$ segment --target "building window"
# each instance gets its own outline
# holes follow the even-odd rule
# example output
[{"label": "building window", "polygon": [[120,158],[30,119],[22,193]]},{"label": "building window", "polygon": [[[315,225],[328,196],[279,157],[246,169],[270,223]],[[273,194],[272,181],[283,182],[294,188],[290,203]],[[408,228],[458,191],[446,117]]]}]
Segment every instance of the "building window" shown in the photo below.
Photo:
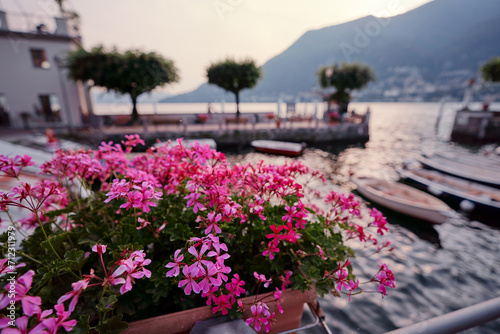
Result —
[{"label": "building window", "polygon": [[58,96],[55,94],[49,94],[47,95],[40,95],[39,97],[41,104],[42,108],[41,112],[46,122],[61,122],[61,105]]},{"label": "building window", "polygon": [[50,68],[50,64],[46,56],[45,50],[41,49],[30,49],[31,53],[34,67],[39,68],[47,69]]},{"label": "building window", "polygon": [[0,93],[0,127],[5,126],[9,126],[10,124],[10,119],[8,111],[9,111],[9,106],[8,106],[6,97],[4,94]]}]

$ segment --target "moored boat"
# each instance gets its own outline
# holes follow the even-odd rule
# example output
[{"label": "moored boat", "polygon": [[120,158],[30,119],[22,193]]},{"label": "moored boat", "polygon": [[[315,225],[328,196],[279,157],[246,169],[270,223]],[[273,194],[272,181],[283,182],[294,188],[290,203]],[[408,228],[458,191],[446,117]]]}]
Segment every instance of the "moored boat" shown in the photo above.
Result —
[{"label": "moored boat", "polygon": [[454,215],[455,213],[447,204],[435,197],[424,192],[404,184],[372,178],[364,177],[353,177],[352,180],[356,185],[358,190],[363,196],[376,203],[393,210],[415,218],[421,219],[436,224],[441,224]]},{"label": "moored boat", "polygon": [[[183,139],[182,141],[182,145],[186,147],[191,147],[197,143],[200,145],[198,146],[203,146],[208,145],[210,149],[212,149],[216,150],[217,148],[217,144],[215,140],[210,138],[202,138],[198,139]],[[170,142],[166,141],[161,142],[154,145],[155,147],[160,146],[167,145],[176,146],[180,143],[176,140],[171,140]]]},{"label": "moored boat", "polygon": [[283,155],[285,156],[294,157],[300,156],[303,152],[304,148],[304,144],[289,142],[269,140],[255,140],[251,142],[251,146],[257,150],[264,153]]},{"label": "moored boat", "polygon": [[435,171],[422,169],[399,170],[400,176],[405,179],[407,183],[420,189],[428,192],[436,196],[454,208],[463,210],[471,218],[480,221],[489,223],[493,222],[499,224],[500,222],[498,218],[500,214],[500,190],[458,178]]},{"label": "moored boat", "polygon": [[477,166],[490,169],[500,170],[500,160],[496,159],[491,156],[460,152],[436,152],[430,157],[438,157],[459,162],[468,165]]},{"label": "moored boat", "polygon": [[438,156],[433,156],[429,158],[420,157],[419,162],[427,168],[439,171],[451,175],[493,187],[500,188],[500,168],[499,170],[478,165],[474,165]]}]

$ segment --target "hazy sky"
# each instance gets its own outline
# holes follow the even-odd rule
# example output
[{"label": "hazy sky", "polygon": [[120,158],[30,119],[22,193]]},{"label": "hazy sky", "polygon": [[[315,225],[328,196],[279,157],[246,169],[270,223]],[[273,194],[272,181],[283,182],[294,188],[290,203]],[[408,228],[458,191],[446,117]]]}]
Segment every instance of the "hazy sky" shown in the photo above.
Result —
[{"label": "hazy sky", "polygon": [[[122,50],[132,48],[138,48],[144,51],[153,51],[173,60],[180,72],[181,81],[167,87],[166,92],[179,93],[192,90],[202,83],[206,82],[205,71],[210,63],[232,57],[239,59],[247,57],[255,59],[258,65],[262,65],[269,59],[285,50],[306,31],[349,21],[370,14],[377,16],[391,16],[400,14],[430,1],[431,0],[357,0],[345,1],[323,0],[71,0],[66,0],[68,8],[77,11],[81,17],[81,30],[84,46],[88,48],[101,44],[107,47],[115,46]],[[0,0],[0,9],[17,13],[34,13],[52,15],[58,15],[53,0]]]}]

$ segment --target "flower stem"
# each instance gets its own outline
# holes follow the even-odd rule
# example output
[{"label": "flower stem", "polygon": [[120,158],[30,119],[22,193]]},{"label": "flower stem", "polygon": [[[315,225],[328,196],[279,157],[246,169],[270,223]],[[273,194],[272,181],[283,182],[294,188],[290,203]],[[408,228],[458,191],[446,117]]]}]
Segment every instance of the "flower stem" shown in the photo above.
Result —
[{"label": "flower stem", "polygon": [[59,260],[63,260],[62,259],[55,249],[50,241],[50,240],[47,235],[42,223],[40,220],[39,216],[37,211],[34,211],[35,214],[38,222],[39,222],[40,226],[45,237],[48,243],[52,250]]},{"label": "flower stem", "polygon": [[17,254],[18,253],[22,256],[31,260],[32,261],[33,261],[41,265],[44,264],[40,261],[39,261],[32,257],[21,251],[17,250]]}]

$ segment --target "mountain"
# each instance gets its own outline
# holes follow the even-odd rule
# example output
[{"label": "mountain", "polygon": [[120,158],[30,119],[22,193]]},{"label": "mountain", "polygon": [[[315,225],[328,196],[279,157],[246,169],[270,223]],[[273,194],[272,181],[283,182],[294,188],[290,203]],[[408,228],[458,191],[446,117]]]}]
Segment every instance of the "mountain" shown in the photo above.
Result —
[{"label": "mountain", "polygon": [[[113,91],[101,91],[93,90],[91,94],[92,94],[92,98],[95,103],[103,104],[110,103],[131,103],[131,99],[128,94],[124,95]],[[138,103],[154,103],[172,96],[172,94],[163,92],[152,92],[150,93],[145,93],[141,94],[138,98]]]},{"label": "mountain", "polygon": [[[500,0],[436,0],[400,15],[384,18],[369,16],[345,23],[307,32],[283,52],[266,62],[263,66],[264,77],[253,90],[244,90],[241,94],[241,101],[275,101],[279,98],[288,99],[310,96],[312,91],[318,91],[316,73],[320,66],[355,61],[370,65],[375,71],[378,80],[354,96],[360,99],[382,100],[419,96],[434,98],[462,90],[465,81],[469,78],[477,75],[478,68],[493,56],[500,55],[500,40],[498,36],[500,29]],[[194,91],[162,100],[166,102],[211,102],[221,100],[234,101],[234,96],[217,87],[204,84]]]}]

